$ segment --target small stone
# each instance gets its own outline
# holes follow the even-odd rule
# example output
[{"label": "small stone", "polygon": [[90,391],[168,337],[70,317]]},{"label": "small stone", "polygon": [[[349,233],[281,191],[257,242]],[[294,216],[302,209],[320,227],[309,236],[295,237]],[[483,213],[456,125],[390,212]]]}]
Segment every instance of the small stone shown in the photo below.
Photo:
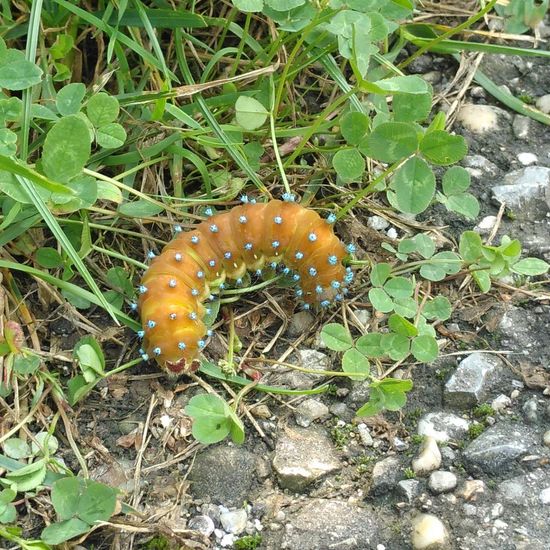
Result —
[{"label": "small stone", "polygon": [[409,444],[398,437],[394,437],[392,441],[393,446],[396,451],[401,452],[405,451],[409,449]]},{"label": "small stone", "polygon": [[366,447],[370,447],[373,445],[374,441],[367,425],[363,423],[357,424],[357,430],[359,434],[362,444]]},{"label": "small stone", "polygon": [[369,310],[365,309],[355,310],[354,314],[358,321],[365,327],[367,326],[371,318],[371,314]]},{"label": "small stone", "polygon": [[491,232],[495,225],[497,221],[497,217],[492,215],[484,217],[474,228],[474,232],[475,231],[482,235],[487,235]]},{"label": "small stone", "polygon": [[498,117],[498,113],[500,110],[488,105],[476,104],[464,104],[460,109],[457,116],[457,120],[468,130],[475,134],[482,135],[488,132],[497,130],[499,126]]},{"label": "small stone", "polygon": [[247,514],[245,510],[238,510],[234,511],[230,511],[220,514],[220,520],[223,527],[226,532],[238,535],[244,531],[246,527],[247,521]]},{"label": "small stone", "polygon": [[485,99],[486,95],[484,88],[480,86],[474,86],[470,89],[470,93],[471,97],[479,99],[484,97]]},{"label": "small stone", "polygon": [[540,502],[545,505],[550,504],[550,487],[547,487],[540,492],[539,497]]},{"label": "small stone", "polygon": [[347,405],[343,402],[338,402],[333,404],[332,404],[329,409],[331,414],[338,417],[343,417],[347,416],[348,410],[348,409]]},{"label": "small stone", "polygon": [[373,469],[371,482],[370,493],[376,496],[388,493],[394,489],[398,482],[401,475],[399,459],[391,456],[376,463]]},{"label": "small stone", "polygon": [[387,235],[390,239],[394,240],[398,238],[398,234],[395,228],[392,227],[388,229],[386,233]]},{"label": "small stone", "polygon": [[440,451],[444,462],[449,464],[453,463],[456,458],[456,454],[454,450],[450,447],[446,446],[442,448],[441,447]]},{"label": "small stone", "polygon": [[508,173],[504,178],[503,183],[492,187],[492,192],[495,199],[501,203],[505,203],[510,208],[521,208],[526,201],[537,200],[543,202],[546,188],[550,185],[550,168],[542,166],[527,166],[527,167]]},{"label": "small stone", "polygon": [[278,438],[273,461],[273,467],[277,474],[282,487],[290,490],[299,492],[303,490],[309,485],[326,475],[339,469],[341,465],[334,451],[331,441],[323,430],[311,427],[307,429],[287,427]]},{"label": "small stone", "polygon": [[453,490],[457,485],[457,478],[455,474],[451,472],[445,471],[435,471],[430,474],[428,483],[429,487],[434,493],[438,494],[448,492]]},{"label": "small stone", "polygon": [[412,470],[418,475],[425,475],[437,469],[441,464],[441,455],[436,441],[432,436],[427,436],[424,440],[419,455],[412,462]]},{"label": "small stone", "polygon": [[419,435],[430,436],[439,442],[446,442],[451,439],[456,440],[460,440],[468,433],[469,425],[468,421],[454,414],[445,412],[433,412],[425,415],[419,420],[417,430]]},{"label": "small stone", "polygon": [[478,495],[484,493],[486,488],[485,483],[481,480],[477,480],[466,480],[460,489],[457,495],[467,501],[475,501]]},{"label": "small stone", "polygon": [[472,169],[477,170],[484,175],[495,176],[499,174],[499,168],[492,162],[485,157],[481,155],[469,155],[464,158],[463,162],[465,167]]},{"label": "small stone", "polygon": [[298,405],[295,411],[295,417],[296,423],[300,426],[307,428],[316,420],[325,417],[329,415],[329,409],[325,404],[318,400],[311,398],[303,401]]},{"label": "small stone", "polygon": [[533,164],[537,164],[538,160],[538,156],[534,154],[529,152],[522,152],[517,155],[517,158],[520,163],[524,166],[529,166]]},{"label": "small stone", "polygon": [[491,402],[491,407],[494,411],[498,412],[502,411],[507,408],[512,404],[512,402],[511,398],[503,394],[501,394]]},{"label": "small stone", "polygon": [[509,525],[505,522],[499,519],[496,519],[493,524],[496,529],[499,530],[505,530],[508,526]]},{"label": "small stone", "polygon": [[456,370],[446,384],[444,394],[446,403],[450,406],[464,409],[473,407],[483,401],[496,378],[503,365],[502,361],[497,357],[493,355],[474,352],[461,361]]},{"label": "small stone", "polygon": [[496,503],[492,506],[491,511],[491,517],[493,518],[497,518],[501,516],[504,510],[504,506],[500,503]]},{"label": "small stone", "polygon": [[525,140],[529,137],[530,129],[530,120],[528,117],[521,115],[515,115],[512,126],[513,131],[516,138]]},{"label": "small stone", "polygon": [[510,398],[511,400],[515,400],[519,397],[520,393],[520,390],[518,389],[514,389],[510,394]]},{"label": "small stone", "polygon": [[208,537],[214,532],[215,526],[213,520],[209,516],[205,515],[200,515],[194,517],[189,520],[187,527],[189,529],[197,531]]},{"label": "small stone", "polygon": [[466,502],[463,506],[463,511],[466,516],[471,517],[476,516],[477,514],[477,507],[474,505],[467,503]]},{"label": "small stone", "polygon": [[550,430],[547,430],[544,434],[543,438],[543,442],[545,446],[550,447]]},{"label": "small stone", "polygon": [[397,492],[406,499],[408,503],[412,503],[418,494],[419,493],[420,483],[418,480],[412,479],[406,479],[398,482],[397,487]]},{"label": "small stone", "polygon": [[220,546],[224,548],[234,547],[233,546],[236,538],[234,534],[226,534],[224,535],[223,535],[220,541]]},{"label": "small stone", "polygon": [[523,413],[527,421],[531,423],[536,423],[538,419],[538,403],[536,397],[532,397],[532,398],[525,402],[522,408]]},{"label": "small stone", "polygon": [[515,503],[520,502],[524,498],[525,490],[525,485],[523,482],[516,479],[508,480],[501,482],[498,487],[498,491],[500,495],[504,500],[508,502]]},{"label": "small stone", "polygon": [[430,514],[419,514],[412,522],[413,529],[412,538],[412,545],[415,550],[432,550],[446,548],[449,543],[449,536],[447,530],[441,520],[435,516]]},{"label": "small stone", "polygon": [[521,429],[515,425],[501,422],[485,431],[467,446],[463,453],[464,462],[469,469],[475,471],[481,471],[491,474],[501,474],[515,467],[516,460],[520,459],[528,453],[531,446],[536,445],[536,437],[524,427]]},{"label": "small stone", "polygon": [[536,107],[544,113],[546,114],[550,114],[550,94],[546,94],[538,98],[536,102]]},{"label": "small stone", "polygon": [[382,231],[389,227],[390,223],[384,218],[380,216],[375,215],[367,218],[367,223],[368,227],[378,231]]}]

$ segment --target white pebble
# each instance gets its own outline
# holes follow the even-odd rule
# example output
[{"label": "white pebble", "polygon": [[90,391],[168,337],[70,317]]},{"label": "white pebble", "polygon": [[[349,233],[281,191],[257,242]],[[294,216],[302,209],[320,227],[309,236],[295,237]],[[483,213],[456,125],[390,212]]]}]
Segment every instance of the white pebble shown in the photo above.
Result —
[{"label": "white pebble", "polygon": [[550,487],[547,487],[540,492],[539,496],[539,500],[540,500],[542,504],[550,504]]},{"label": "white pebble", "polygon": [[550,447],[550,430],[549,430],[545,432],[543,438],[543,442],[545,446]]},{"label": "white pebble", "polygon": [[389,238],[393,240],[397,239],[398,238],[398,234],[395,228],[391,227],[386,233]]},{"label": "white pebble", "polygon": [[489,131],[498,129],[498,118],[494,109],[486,105],[468,104],[464,104],[460,109],[458,113],[457,120],[462,123],[463,126],[476,134],[484,134]]},{"label": "white pebble", "polygon": [[474,230],[479,233],[483,235],[489,234],[495,225],[497,221],[497,216],[486,216],[475,226]]},{"label": "white pebble", "polygon": [[375,215],[368,217],[367,222],[368,227],[378,231],[381,231],[389,227],[389,222],[384,218],[380,216]]},{"label": "white pebble", "polygon": [[510,406],[512,402],[510,398],[504,394],[500,394],[498,397],[493,400],[491,404],[491,408],[495,411],[501,411],[505,409]]},{"label": "white pebble", "polygon": [[357,427],[358,432],[361,440],[363,444],[365,447],[369,447],[373,446],[374,441],[367,425],[363,423],[360,423]]},{"label": "white pebble", "polygon": [[430,488],[433,492],[437,494],[452,491],[457,485],[457,478],[455,474],[451,472],[445,471],[435,471],[431,473],[428,484]]},{"label": "white pebble", "polygon": [[527,166],[538,163],[538,158],[535,154],[528,152],[522,152],[524,153],[519,153],[517,156],[518,161],[524,166]]},{"label": "white pebble", "polygon": [[412,468],[415,473],[419,475],[425,475],[439,468],[441,464],[441,455],[435,438],[428,436],[425,438],[418,457],[413,460],[412,464]]},{"label": "white pebble", "polygon": [[419,514],[413,521],[412,545],[415,550],[421,550],[434,548],[444,546],[448,544],[449,536],[444,524],[436,516],[429,514]]}]

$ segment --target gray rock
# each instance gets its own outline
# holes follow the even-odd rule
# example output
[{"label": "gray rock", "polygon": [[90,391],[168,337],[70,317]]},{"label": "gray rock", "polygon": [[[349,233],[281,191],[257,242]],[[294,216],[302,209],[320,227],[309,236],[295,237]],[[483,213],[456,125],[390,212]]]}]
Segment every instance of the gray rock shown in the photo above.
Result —
[{"label": "gray rock", "polygon": [[401,477],[400,465],[399,460],[395,457],[391,456],[375,463],[373,470],[371,482],[370,493],[376,496],[388,493],[394,489]]},{"label": "gray rock", "polygon": [[446,442],[450,440],[462,440],[467,433],[470,425],[468,421],[454,414],[445,412],[433,412],[425,415],[419,420],[417,430],[419,435],[430,436],[439,442]]},{"label": "gray rock", "polygon": [[550,504],[550,487],[547,487],[541,491],[539,495],[539,499],[542,504],[546,505]]},{"label": "gray rock", "polygon": [[489,474],[499,474],[512,470],[516,465],[516,461],[528,453],[536,443],[536,438],[530,430],[506,423],[500,423],[488,429],[465,448],[463,455],[464,461],[468,468],[474,472],[482,471]]},{"label": "gray rock", "polygon": [[517,158],[520,163],[524,166],[528,166],[539,163],[538,162],[538,156],[530,152],[522,152],[517,155]]},{"label": "gray rock", "polygon": [[438,494],[451,491],[456,488],[457,484],[457,478],[455,474],[451,472],[439,470],[431,473],[429,478],[428,485],[431,490],[435,493]]},{"label": "gray rock", "polygon": [[536,397],[532,397],[523,404],[522,411],[526,420],[531,423],[536,423],[538,420],[538,402]]},{"label": "gray rock", "polygon": [[477,515],[477,507],[474,505],[467,503],[466,502],[463,506],[463,511],[466,516],[473,517]]},{"label": "gray rock", "polygon": [[498,487],[498,492],[501,498],[505,501],[512,503],[517,503],[521,502],[524,496],[525,492],[525,485],[521,478],[503,481]]},{"label": "gray rock", "polygon": [[265,548],[269,550],[330,550],[357,550],[374,549],[380,540],[379,530],[383,527],[383,522],[375,508],[360,507],[346,501],[333,499],[310,499],[302,508],[295,512],[287,515],[285,531],[267,532],[263,535]]},{"label": "gray rock", "polygon": [[206,515],[200,515],[194,517],[190,519],[187,526],[188,528],[199,532],[208,537],[214,532],[215,526],[213,519]]},{"label": "gray rock", "polygon": [[231,511],[225,512],[220,515],[220,520],[223,527],[226,532],[238,535],[244,531],[246,527],[247,521],[247,515],[246,511],[241,509],[242,510]]},{"label": "gray rock", "polygon": [[367,225],[373,229],[378,231],[382,231],[389,227],[390,223],[384,218],[380,216],[374,215],[376,216],[371,216],[367,218]]},{"label": "gray rock", "polygon": [[294,414],[296,422],[299,426],[308,427],[316,420],[325,417],[329,415],[329,409],[325,404],[316,399],[311,398],[303,401],[297,406]]},{"label": "gray rock", "polygon": [[367,425],[363,423],[359,423],[357,427],[358,432],[362,443],[365,447],[372,447],[374,442],[373,438]]},{"label": "gray rock", "polygon": [[542,166],[528,166],[526,167],[509,173],[505,176],[502,184],[492,187],[492,192],[495,199],[501,203],[505,203],[509,208],[519,209],[528,201],[545,201],[545,192],[550,183],[550,168]]},{"label": "gray rock", "polygon": [[338,402],[333,404],[332,404],[329,409],[331,414],[340,418],[346,418],[350,415],[350,411],[348,409],[347,405],[343,402]]},{"label": "gray rock", "polygon": [[516,138],[524,140],[528,139],[530,132],[530,118],[522,115],[515,115],[512,126],[514,134]]},{"label": "gray rock", "polygon": [[503,365],[502,361],[494,355],[476,352],[471,354],[459,363],[456,371],[447,382],[445,386],[444,396],[446,404],[450,406],[465,409],[476,405],[483,401],[486,397],[498,375]]},{"label": "gray rock", "polygon": [[341,465],[336,455],[331,441],[323,430],[311,427],[307,429],[287,427],[279,436],[272,465],[277,473],[281,487],[294,491],[302,491],[309,485],[326,475],[339,469]]},{"label": "gray rock", "polygon": [[191,491],[195,497],[200,498],[208,497],[212,500],[228,506],[239,506],[250,497],[251,490],[256,478],[255,467],[255,456],[244,448],[225,445],[208,448],[197,456],[189,475],[191,483]]},{"label": "gray rock", "polygon": [[397,493],[404,497],[408,503],[412,503],[414,499],[418,496],[420,488],[420,481],[413,479],[406,479],[398,482],[397,487]]},{"label": "gray rock", "polygon": [[[497,176],[500,171],[498,167],[492,162],[483,156],[479,155],[469,155],[464,158],[463,163],[465,167],[470,169],[479,171],[478,176],[485,175],[493,176]],[[476,175],[475,171],[472,175]]]},{"label": "gray rock", "polygon": [[[275,385],[281,385],[297,389],[310,389],[322,379],[322,375],[304,373],[291,370],[279,369],[277,371],[270,374],[269,383]],[[309,369],[313,369],[321,371],[329,370],[331,366],[330,358],[326,355],[318,351],[309,349],[304,349],[297,352],[298,357],[297,362],[299,365]]]}]

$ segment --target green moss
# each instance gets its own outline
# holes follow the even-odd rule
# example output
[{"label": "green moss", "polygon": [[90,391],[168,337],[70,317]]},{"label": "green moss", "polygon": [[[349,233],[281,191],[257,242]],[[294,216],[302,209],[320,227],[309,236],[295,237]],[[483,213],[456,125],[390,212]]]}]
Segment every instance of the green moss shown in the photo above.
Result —
[{"label": "green moss", "polygon": [[473,409],[472,413],[475,418],[485,419],[488,415],[489,416],[494,413],[494,411],[490,404],[486,403],[480,405]]},{"label": "green moss", "polygon": [[254,550],[259,547],[262,541],[262,538],[260,534],[256,534],[254,535],[248,535],[240,538],[234,542],[234,550]]},{"label": "green moss", "polygon": [[169,540],[165,536],[159,535],[154,537],[145,544],[143,548],[147,550],[168,550],[171,548]]},{"label": "green moss", "polygon": [[485,426],[483,424],[479,423],[475,423],[471,425],[470,426],[468,432],[469,437],[470,439],[474,439],[478,437],[485,430]]},{"label": "green moss", "polygon": [[411,469],[413,468],[406,468],[403,472],[406,479],[415,479],[416,477],[416,473]]}]

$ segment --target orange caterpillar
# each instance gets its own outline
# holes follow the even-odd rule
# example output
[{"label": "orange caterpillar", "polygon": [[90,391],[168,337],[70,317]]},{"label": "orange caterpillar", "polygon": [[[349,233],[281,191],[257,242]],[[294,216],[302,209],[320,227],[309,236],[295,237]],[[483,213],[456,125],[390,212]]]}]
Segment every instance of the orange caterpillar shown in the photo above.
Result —
[{"label": "orange caterpillar", "polygon": [[205,337],[211,334],[203,322],[207,309],[203,303],[212,298],[211,289],[223,288],[225,279],[239,282],[248,269],[260,274],[264,266],[278,267],[297,283],[296,295],[304,301],[304,307],[309,308],[312,303],[327,308],[333,301],[341,300],[354,275],[341,264],[347,253],[354,251],[351,244],[347,249],[334,234],[332,225],[336,219],[334,214],[323,220],[317,213],[294,202],[293,195],[284,195],[284,201],[272,200],[266,203],[258,203],[243,196],[243,204],[209,218],[191,231],[178,234],[153,261],[141,280],[138,305],[143,329],[138,333],[143,339],[142,357],[146,360],[152,356],[163,369],[176,373],[192,370],[194,362],[205,345]]}]

